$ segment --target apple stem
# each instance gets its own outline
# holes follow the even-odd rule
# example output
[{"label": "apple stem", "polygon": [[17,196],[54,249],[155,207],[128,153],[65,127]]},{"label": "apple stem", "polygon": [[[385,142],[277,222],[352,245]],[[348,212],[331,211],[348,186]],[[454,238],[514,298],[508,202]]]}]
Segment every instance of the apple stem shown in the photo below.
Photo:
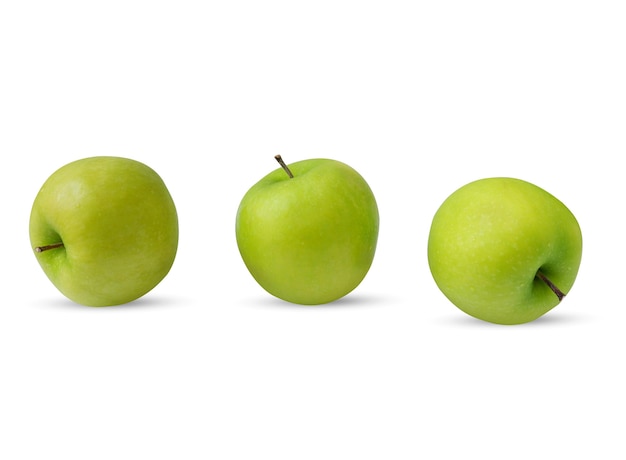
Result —
[{"label": "apple stem", "polygon": [[276,155],[275,158],[278,162],[282,168],[283,168],[290,178],[292,178],[294,177],[292,173],[288,167],[283,160],[281,156],[282,155]]},{"label": "apple stem", "polygon": [[549,288],[553,291],[560,301],[565,297],[565,294],[557,287],[541,272],[537,272],[537,277],[547,284]]},{"label": "apple stem", "polygon": [[61,242],[57,243],[43,246],[35,247],[35,251],[39,253],[52,249],[56,249],[57,248],[62,247],[65,245]]}]

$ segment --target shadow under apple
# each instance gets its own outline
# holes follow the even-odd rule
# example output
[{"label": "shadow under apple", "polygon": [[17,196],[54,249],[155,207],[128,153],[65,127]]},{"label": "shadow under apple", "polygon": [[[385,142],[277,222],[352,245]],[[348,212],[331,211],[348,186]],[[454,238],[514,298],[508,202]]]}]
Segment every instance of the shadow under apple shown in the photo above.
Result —
[{"label": "shadow under apple", "polygon": [[242,300],[242,304],[248,305],[297,309],[309,309],[313,310],[326,309],[351,308],[359,308],[383,306],[393,303],[393,299],[377,296],[369,296],[361,294],[349,294],[341,298],[329,303],[314,305],[295,304],[278,298],[268,294],[264,296],[259,296],[253,299]]},{"label": "shadow under apple", "polygon": [[585,320],[577,315],[558,312],[558,314],[546,314],[532,321],[526,323],[511,325],[502,325],[489,322],[478,319],[466,314],[456,315],[446,318],[440,322],[454,326],[467,327],[484,328],[521,327],[531,327],[529,328],[546,327],[572,325],[583,323]]},{"label": "shadow under apple", "polygon": [[144,308],[148,309],[173,307],[180,306],[186,303],[184,299],[176,298],[169,296],[146,295],[127,303],[116,305],[100,307],[85,306],[75,302],[63,296],[58,296],[53,299],[40,300],[34,303],[42,307],[51,307],[61,309],[103,310],[111,310],[140,309]]}]

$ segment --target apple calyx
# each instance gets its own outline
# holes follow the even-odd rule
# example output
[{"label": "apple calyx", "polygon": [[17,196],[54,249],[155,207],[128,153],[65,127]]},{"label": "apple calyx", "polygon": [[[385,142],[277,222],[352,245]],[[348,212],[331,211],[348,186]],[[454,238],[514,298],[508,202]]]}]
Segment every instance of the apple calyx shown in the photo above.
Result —
[{"label": "apple calyx", "polygon": [[559,302],[565,297],[565,294],[548,279],[542,272],[538,271],[536,275],[536,277],[540,279],[545,283],[547,284],[549,288],[553,291],[558,298]]},{"label": "apple calyx", "polygon": [[282,168],[283,168],[290,178],[292,178],[294,177],[292,173],[288,167],[283,160],[281,156],[282,155],[276,155],[275,158]]},{"label": "apple calyx", "polygon": [[49,250],[59,248],[64,246],[65,245],[61,242],[57,243],[55,243],[47,245],[35,247],[35,252],[40,253]]}]

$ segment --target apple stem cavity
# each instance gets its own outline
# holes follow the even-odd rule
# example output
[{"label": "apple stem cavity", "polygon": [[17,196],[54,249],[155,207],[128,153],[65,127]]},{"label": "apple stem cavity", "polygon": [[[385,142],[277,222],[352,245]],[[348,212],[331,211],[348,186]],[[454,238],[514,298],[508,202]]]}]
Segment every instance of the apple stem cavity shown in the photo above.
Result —
[{"label": "apple stem cavity", "polygon": [[292,173],[288,167],[283,160],[281,156],[282,155],[276,155],[275,158],[282,168],[283,168],[290,178],[292,178],[294,177]]},{"label": "apple stem cavity", "polygon": [[537,272],[536,276],[544,282],[555,294],[558,298],[560,303],[560,301],[565,297],[565,294],[557,287],[541,272]]},{"label": "apple stem cavity", "polygon": [[41,246],[35,247],[35,252],[40,253],[49,250],[59,248],[64,246],[65,245],[61,242],[57,243],[55,243],[43,246]]}]

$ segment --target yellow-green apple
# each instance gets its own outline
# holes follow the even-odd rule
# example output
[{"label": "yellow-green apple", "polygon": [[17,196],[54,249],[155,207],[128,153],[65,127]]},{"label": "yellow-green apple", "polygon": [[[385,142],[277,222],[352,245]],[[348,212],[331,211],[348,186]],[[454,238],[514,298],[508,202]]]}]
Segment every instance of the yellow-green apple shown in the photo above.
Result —
[{"label": "yellow-green apple", "polygon": [[576,218],[564,204],[548,192],[528,182],[512,178],[488,178],[469,183],[457,190],[445,200],[434,216],[428,240],[428,261],[433,278],[444,295],[461,310],[479,319],[500,324],[519,324],[534,320],[555,307],[572,288],[580,265],[582,253],[582,234]]},{"label": "yellow-green apple", "polygon": [[312,159],[296,162],[288,166],[276,155],[282,167],[271,172],[250,188],[241,201],[236,217],[236,239],[243,261],[254,278],[266,291],[279,298],[293,303],[310,305],[328,303],[343,297],[359,285],[369,270],[375,254],[379,227],[379,213],[374,195],[368,184],[359,173],[344,163],[328,159]]},{"label": "yellow-green apple", "polygon": [[153,169],[137,161],[119,157],[102,156],[80,159],[61,167],[46,180],[35,198],[30,217],[30,240],[39,263],[48,277],[61,293],[77,303],[90,306],[107,306],[127,303],[142,296],[159,284],[169,271],[174,261],[178,243],[178,222],[176,209],[171,196],[162,179]]}]

